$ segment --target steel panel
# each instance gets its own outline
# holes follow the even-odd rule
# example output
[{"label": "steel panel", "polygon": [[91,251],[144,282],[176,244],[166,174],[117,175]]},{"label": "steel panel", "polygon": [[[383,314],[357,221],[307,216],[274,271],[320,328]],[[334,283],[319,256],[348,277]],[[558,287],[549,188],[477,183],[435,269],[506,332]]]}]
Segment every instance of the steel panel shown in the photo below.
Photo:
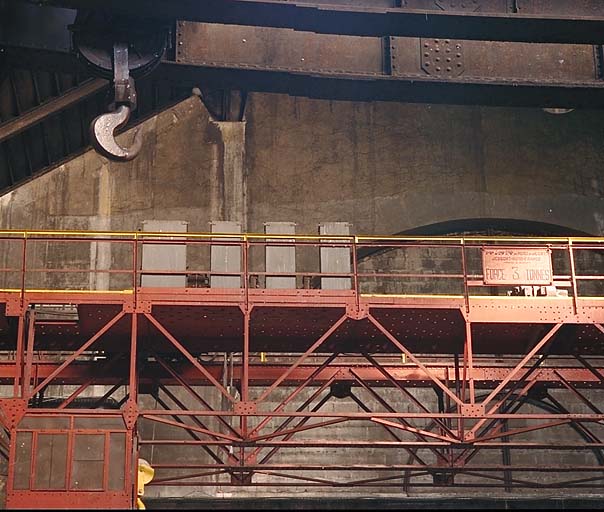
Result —
[{"label": "steel panel", "polygon": [[[278,246],[271,246],[270,244],[266,246],[265,254],[266,286],[267,289],[296,289],[296,276],[271,276],[267,273],[274,272],[283,273],[296,271],[296,249],[294,245],[290,247],[280,245]],[[265,234],[295,234],[295,228],[296,224],[292,222],[267,222],[265,225]],[[294,242],[294,239],[279,239],[280,242],[290,241]],[[267,242],[272,241],[268,237]]]},{"label": "steel panel", "polygon": [[[141,267],[142,271],[149,270],[180,271],[185,272],[187,267],[186,256],[186,247],[167,244],[146,244],[142,243]],[[143,274],[141,277],[141,286],[146,287],[185,287],[186,283],[186,276],[183,272],[183,275],[155,275]],[[142,230],[146,232],[164,232],[183,233],[187,231],[188,226],[188,222],[183,221],[151,220],[147,220],[142,222]],[[168,240],[174,240],[173,236],[168,238]]]}]

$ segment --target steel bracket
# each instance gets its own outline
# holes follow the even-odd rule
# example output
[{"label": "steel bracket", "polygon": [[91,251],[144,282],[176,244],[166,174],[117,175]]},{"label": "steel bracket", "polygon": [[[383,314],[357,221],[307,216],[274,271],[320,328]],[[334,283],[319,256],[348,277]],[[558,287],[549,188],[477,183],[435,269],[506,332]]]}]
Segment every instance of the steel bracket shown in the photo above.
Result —
[{"label": "steel bracket", "polygon": [[484,415],[485,408],[483,404],[473,403],[475,404],[460,404],[460,411],[463,417],[467,417],[474,418],[478,418]]},{"label": "steel bracket", "polygon": [[11,297],[7,298],[6,303],[5,312],[6,316],[12,316],[10,317],[20,316],[23,314],[24,308],[21,303],[20,297]]},{"label": "steel bracket", "polygon": [[465,70],[463,50],[463,44],[461,40],[443,39],[432,39],[420,38],[421,63],[421,67],[424,72],[431,76],[447,78],[457,77],[461,75]]},{"label": "steel bracket", "polygon": [[136,313],[145,314],[151,314],[152,312],[152,303],[149,301],[137,301],[136,305],[135,310]]},{"label": "steel bracket", "polygon": [[361,320],[367,318],[369,311],[367,306],[363,305],[358,305],[347,305],[346,310],[346,316],[351,319],[356,320]]},{"label": "steel bracket", "polygon": [[247,402],[241,401],[234,404],[234,413],[244,416],[255,414],[257,410],[257,406],[256,402]]},{"label": "steel bracket", "polygon": [[128,430],[132,430],[136,423],[138,416],[139,409],[135,401],[129,399],[126,403],[122,411],[124,422]]},{"label": "steel bracket", "polygon": [[10,430],[14,429],[19,423],[25,414],[27,407],[27,401],[24,399],[11,398],[9,399],[0,399],[0,408],[1,422]]}]

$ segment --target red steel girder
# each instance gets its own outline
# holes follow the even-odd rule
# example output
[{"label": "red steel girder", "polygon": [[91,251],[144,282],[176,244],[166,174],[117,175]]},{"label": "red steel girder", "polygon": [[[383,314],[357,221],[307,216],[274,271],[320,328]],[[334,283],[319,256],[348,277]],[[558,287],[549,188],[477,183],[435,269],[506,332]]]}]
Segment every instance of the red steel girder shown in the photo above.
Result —
[{"label": "red steel girder", "polygon": [[[338,363],[317,372],[319,366],[309,365],[300,366],[289,373],[288,377],[280,383],[284,386],[296,386],[308,380],[311,375],[316,374],[309,386],[318,386],[338,375],[342,378],[354,380],[353,372],[367,382],[376,387],[395,387],[391,379],[387,378],[376,367]],[[591,372],[584,368],[564,366],[540,368],[535,378],[537,382],[556,388],[564,387],[557,374],[580,389],[599,389],[604,387],[604,380],[600,380]],[[178,379],[165,372],[160,364],[149,362],[139,376],[139,383],[151,384],[155,380],[166,385],[180,385],[185,382],[193,386],[213,386],[210,380],[201,375],[193,368],[176,365],[174,369],[182,379]],[[419,387],[432,387],[432,380],[412,364],[384,365],[395,382],[402,386]],[[56,383],[78,385],[88,381],[91,375],[105,361],[76,361],[63,368],[55,379]],[[495,363],[491,366],[474,366],[474,378],[478,388],[485,389],[492,389],[510,373],[511,368]],[[251,364],[250,369],[250,383],[254,386],[264,386],[273,382],[288,369],[289,365],[265,364]],[[39,379],[46,379],[56,371],[62,363],[54,361],[34,361],[32,366]],[[0,362],[0,383],[11,383],[19,374],[14,360]],[[451,381],[454,373],[454,364],[429,364],[430,372],[444,382],[448,376]],[[122,369],[117,364],[102,375],[95,377],[95,383],[101,385],[112,385],[122,374]],[[221,379],[223,371],[222,365],[205,365],[206,370],[216,379]],[[241,369],[235,366],[233,377],[236,382],[241,379]],[[517,382],[520,378],[510,380],[510,383]]]}]

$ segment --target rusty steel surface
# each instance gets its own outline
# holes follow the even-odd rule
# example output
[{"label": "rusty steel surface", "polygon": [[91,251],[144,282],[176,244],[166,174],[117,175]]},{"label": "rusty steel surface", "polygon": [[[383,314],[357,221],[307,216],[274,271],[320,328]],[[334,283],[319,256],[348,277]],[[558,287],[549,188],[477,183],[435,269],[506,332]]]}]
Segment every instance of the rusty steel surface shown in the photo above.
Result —
[{"label": "rusty steel surface", "polygon": [[[210,23],[180,20],[174,22],[175,45],[152,76],[175,87],[191,88],[203,83],[207,88],[284,93],[311,97],[363,101],[387,101],[524,106],[551,108],[602,108],[604,101],[602,90],[602,46],[576,42],[567,44],[503,41],[478,41],[461,38],[399,35],[392,33],[376,36],[325,34],[271,27]],[[67,10],[46,5],[34,8],[16,2],[3,18],[23,30],[0,30],[0,43],[5,49],[5,61],[12,66],[54,71],[59,69],[72,73],[79,69],[81,62],[63,46],[49,45],[47,32],[32,29],[39,24],[52,25],[51,34],[67,33],[69,24],[62,13]],[[577,15],[601,15],[601,7],[577,3]],[[435,4],[428,2],[434,15],[448,13]],[[551,11],[567,14],[573,10],[556,4]],[[483,4],[477,12],[483,15],[487,12],[488,4]],[[520,7],[520,12],[537,12],[526,5]],[[491,13],[500,8],[492,4]],[[465,16],[463,9],[456,16]],[[544,17],[549,12],[542,7]]]},{"label": "rusty steel surface", "polygon": [[299,73],[315,73],[371,77],[388,76],[399,79],[411,78],[460,80],[469,82],[483,80],[523,83],[539,81],[552,84],[599,84],[597,55],[592,45],[578,44],[548,44],[416,38],[410,37],[362,37],[321,34],[273,28],[225,25],[179,21],[177,25],[176,63],[189,65],[289,71]]},{"label": "rusty steel surface", "polygon": [[602,29],[604,22],[604,8],[595,0],[576,2],[536,2],[525,0],[512,7],[506,2],[491,1],[471,8],[460,8],[457,2],[386,2],[377,4],[366,0],[354,2],[331,1],[310,3],[285,2],[278,0],[207,0],[198,2],[163,0],[154,2],[152,7],[142,0],[123,2],[112,0],[52,0],[47,4],[72,8],[107,8],[117,13],[130,14],[154,19],[200,21],[215,23],[291,28],[322,33],[375,36],[400,35],[408,36],[510,41],[580,43],[600,44],[602,40]]},{"label": "rusty steel surface", "polygon": [[384,37],[366,37],[303,32],[280,28],[226,25],[179,21],[176,25],[176,61],[163,63],[167,73],[176,76],[197,76],[212,88],[227,83],[234,88],[294,94],[322,98],[440,103],[443,99],[452,104],[481,103],[504,105],[565,106],[600,108],[603,99],[601,47],[584,44],[555,44],[437,39],[392,36]]},{"label": "rusty steel surface", "polygon": [[[123,508],[134,504],[132,460],[139,456],[149,459],[157,474],[150,485],[178,488],[222,486],[378,488],[400,490],[450,487],[462,489],[600,489],[604,450],[599,427],[604,418],[600,394],[604,385],[604,239],[586,238],[391,237],[266,235],[242,234],[32,232],[0,232],[3,255],[0,297],[0,381],[9,391],[0,401],[0,420],[10,436],[0,438],[0,453],[9,459],[8,506],[12,509],[34,504],[81,508],[100,498],[107,508]],[[509,286],[484,284],[481,251],[502,248],[550,251],[556,295],[512,296]],[[144,244],[187,249],[187,287],[140,287],[143,274],[174,275],[184,271],[141,270],[140,260]],[[212,243],[240,250],[239,288],[199,287],[198,275],[208,276]],[[264,288],[267,273],[260,264],[266,247],[292,247],[297,261],[305,261],[305,272],[288,270],[292,289]],[[90,270],[85,263],[57,266],[56,261],[90,250],[91,244],[110,247],[114,255],[108,268]],[[349,251],[352,271],[334,274],[320,273],[317,247]],[[349,278],[350,290],[323,290],[318,286],[324,276]],[[379,255],[398,256],[411,267],[381,267]],[[108,290],[90,287],[98,271],[111,275]],[[419,250],[442,262],[439,273],[424,266]],[[90,473],[82,473],[82,461],[95,459]],[[409,281],[408,293],[391,286]],[[65,456],[46,462],[53,449]],[[104,395],[85,395],[101,385]],[[59,260],[42,255],[63,254]]]}]

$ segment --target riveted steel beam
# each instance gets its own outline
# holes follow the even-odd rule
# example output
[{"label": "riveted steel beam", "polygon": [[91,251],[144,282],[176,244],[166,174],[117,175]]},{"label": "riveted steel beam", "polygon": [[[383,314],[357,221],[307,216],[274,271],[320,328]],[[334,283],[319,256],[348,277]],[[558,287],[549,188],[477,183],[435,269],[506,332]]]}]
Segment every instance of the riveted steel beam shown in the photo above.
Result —
[{"label": "riveted steel beam", "polygon": [[280,27],[324,33],[375,36],[397,35],[403,36],[536,42],[581,43],[602,43],[604,38],[604,9],[598,0],[586,0],[575,2],[528,0],[509,1],[505,0],[430,1],[426,0],[386,0],[375,2],[364,0],[349,2],[334,0],[307,2],[285,2],[280,0],[156,0],[150,5],[146,0],[49,0],[46,4],[74,8],[103,8],[143,18],[178,19],[216,23]]},{"label": "riveted steel beam", "polygon": [[[506,105],[552,106],[557,105],[598,107],[602,102],[601,61],[597,47],[585,44],[541,44],[404,37],[361,37],[301,32],[284,29],[213,24],[179,21],[176,32],[176,63],[191,69],[195,66],[202,75],[230,81],[232,87],[275,92],[291,92],[305,88],[304,95],[348,99],[398,100],[439,102],[443,100],[453,103],[483,102]],[[459,94],[454,90],[462,86],[468,87]],[[536,88],[548,88],[536,95]],[[588,89],[594,94],[582,96]]]},{"label": "riveted steel beam", "polygon": [[[176,83],[211,88],[283,93],[319,98],[361,101],[392,101],[513,106],[586,108],[604,108],[603,53],[600,45],[482,41],[399,36],[369,37],[313,33],[272,27],[228,25],[178,21],[175,32],[176,51],[162,63],[155,76]],[[7,63],[12,66],[24,65],[44,69],[77,70],[79,62],[64,48],[49,49],[48,38],[37,37],[36,32],[29,30],[27,36],[9,31],[0,34]],[[574,13],[596,17],[604,14],[603,5],[590,2],[573,2],[576,12],[559,2],[552,2],[552,11],[546,11],[547,5],[518,1],[520,12],[552,12],[566,15]],[[25,12],[16,10],[14,16],[32,18],[38,16],[58,24],[66,32],[65,17],[51,15],[56,8],[47,6],[38,8],[29,7]],[[450,12],[451,3],[405,0],[401,9],[432,7],[433,14]],[[481,0],[479,12],[498,12],[510,3]],[[43,33],[59,33],[58,28]]]}]

